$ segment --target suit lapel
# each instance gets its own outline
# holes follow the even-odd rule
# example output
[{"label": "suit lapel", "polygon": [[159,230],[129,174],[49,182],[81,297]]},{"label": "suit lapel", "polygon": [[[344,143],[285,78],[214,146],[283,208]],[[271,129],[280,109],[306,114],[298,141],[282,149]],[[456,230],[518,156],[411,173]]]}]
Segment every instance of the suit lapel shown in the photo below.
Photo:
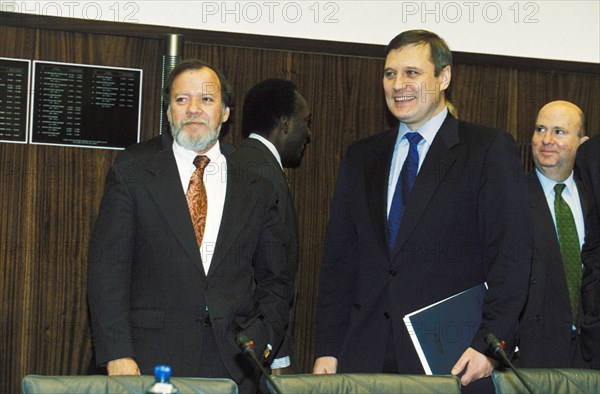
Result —
[{"label": "suit lapel", "polygon": [[240,254],[245,252],[241,249],[244,245],[236,245],[236,241],[244,228],[252,212],[257,201],[257,197],[251,187],[252,179],[248,182],[241,177],[236,176],[233,171],[227,171],[227,189],[221,222],[215,248],[215,252],[212,258],[208,274],[209,276],[214,272],[232,247],[236,247],[239,249],[232,253]]},{"label": "suit lapel", "polygon": [[581,205],[583,214],[584,222],[587,217],[588,209],[589,209],[588,205],[588,201],[586,197],[587,195],[587,191],[583,182],[578,176],[578,173],[575,173],[575,181],[577,188]]},{"label": "suit lapel", "polygon": [[146,166],[146,171],[151,175],[148,177],[147,188],[152,197],[166,219],[173,232],[185,251],[194,262],[198,269],[203,273],[204,272],[192,222],[186,200],[182,188],[180,178],[172,148],[170,146],[160,151]]},{"label": "suit lapel", "polygon": [[448,115],[445,120],[433,141],[415,181],[400,227],[399,232],[392,255],[398,253],[410,234],[418,223],[427,206],[434,195],[436,190],[455,161],[457,156],[451,149],[459,143],[458,126],[457,120],[453,117]]},{"label": "suit lapel", "polygon": [[534,243],[535,251],[534,255],[538,254],[541,266],[534,266],[534,270],[533,274],[541,275],[546,274],[548,278],[549,284],[558,294],[564,309],[570,312],[571,308],[564,270],[555,224],[550,211],[554,207],[549,207],[542,187],[534,170],[528,174],[528,185],[530,193],[530,205],[534,214]]},{"label": "suit lapel", "polygon": [[373,147],[370,152],[365,152],[365,183],[367,194],[367,203],[370,217],[376,234],[376,238],[380,241],[380,245],[384,250],[388,250],[387,201],[388,185],[391,163],[396,140],[398,133],[398,127],[384,133],[379,144]]}]

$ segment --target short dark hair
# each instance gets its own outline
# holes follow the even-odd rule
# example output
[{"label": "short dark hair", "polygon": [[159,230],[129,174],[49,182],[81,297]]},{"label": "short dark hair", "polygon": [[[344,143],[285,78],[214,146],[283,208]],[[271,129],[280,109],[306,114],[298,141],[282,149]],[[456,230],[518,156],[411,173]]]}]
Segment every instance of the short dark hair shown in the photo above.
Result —
[{"label": "short dark hair", "polygon": [[199,59],[185,59],[176,65],[174,69],[170,73],[165,82],[163,94],[163,101],[166,109],[169,106],[171,97],[170,96],[173,83],[177,76],[187,70],[195,70],[205,68],[212,70],[218,77],[221,87],[221,96],[223,105],[230,108],[233,108],[234,94],[233,89],[222,72],[218,69]]},{"label": "short dark hair", "polygon": [[443,68],[447,66],[452,66],[452,53],[447,44],[443,39],[436,34],[432,32],[424,30],[410,30],[401,33],[392,39],[386,48],[386,55],[393,50],[396,50],[404,47],[410,45],[428,44],[430,49],[430,58],[435,67],[434,74],[437,78]]},{"label": "short dark hair", "polygon": [[297,88],[291,81],[282,79],[267,79],[257,84],[249,90],[244,100],[242,122],[242,134],[245,139],[253,132],[268,138],[270,134],[277,124],[278,120],[283,116],[291,116],[296,113],[297,97]]}]

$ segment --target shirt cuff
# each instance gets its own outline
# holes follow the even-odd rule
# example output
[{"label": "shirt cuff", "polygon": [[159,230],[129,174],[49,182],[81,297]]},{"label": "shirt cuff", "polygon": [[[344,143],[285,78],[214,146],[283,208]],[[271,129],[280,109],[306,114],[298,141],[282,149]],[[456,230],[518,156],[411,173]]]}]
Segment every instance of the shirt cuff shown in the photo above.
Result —
[{"label": "shirt cuff", "polygon": [[280,358],[274,359],[270,367],[272,369],[276,369],[289,367],[291,364],[290,358],[289,356],[285,356]]}]

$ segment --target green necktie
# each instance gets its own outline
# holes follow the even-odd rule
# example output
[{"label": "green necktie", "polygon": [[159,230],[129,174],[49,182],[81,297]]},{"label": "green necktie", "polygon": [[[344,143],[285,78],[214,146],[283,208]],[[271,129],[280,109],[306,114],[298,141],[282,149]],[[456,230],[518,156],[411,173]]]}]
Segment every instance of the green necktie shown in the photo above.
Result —
[{"label": "green necktie", "polygon": [[579,305],[582,270],[579,239],[573,215],[569,206],[563,198],[562,193],[566,186],[565,184],[556,184],[554,188],[555,192],[555,196],[554,205],[560,249],[564,267],[572,310],[573,322],[577,321]]}]

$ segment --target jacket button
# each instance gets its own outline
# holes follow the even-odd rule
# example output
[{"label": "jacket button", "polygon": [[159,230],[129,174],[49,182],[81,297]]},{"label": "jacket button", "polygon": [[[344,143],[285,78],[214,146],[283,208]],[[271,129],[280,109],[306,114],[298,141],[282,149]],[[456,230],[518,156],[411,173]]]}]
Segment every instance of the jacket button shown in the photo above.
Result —
[{"label": "jacket button", "polygon": [[536,316],[535,314],[534,320],[536,321],[540,321],[542,320],[542,316],[541,314],[537,314]]},{"label": "jacket button", "polygon": [[395,269],[391,269],[389,272],[389,275],[393,277],[395,277],[397,275],[397,271]]},{"label": "jacket button", "polygon": [[357,303],[353,305],[355,306],[354,307],[357,309],[361,309],[362,305]]},{"label": "jacket button", "polygon": [[537,280],[535,279],[531,279],[530,282],[530,284],[535,285],[537,282]]},{"label": "jacket button", "polygon": [[383,317],[387,320],[391,319],[390,318],[389,312],[388,314],[386,311],[383,315]]}]

